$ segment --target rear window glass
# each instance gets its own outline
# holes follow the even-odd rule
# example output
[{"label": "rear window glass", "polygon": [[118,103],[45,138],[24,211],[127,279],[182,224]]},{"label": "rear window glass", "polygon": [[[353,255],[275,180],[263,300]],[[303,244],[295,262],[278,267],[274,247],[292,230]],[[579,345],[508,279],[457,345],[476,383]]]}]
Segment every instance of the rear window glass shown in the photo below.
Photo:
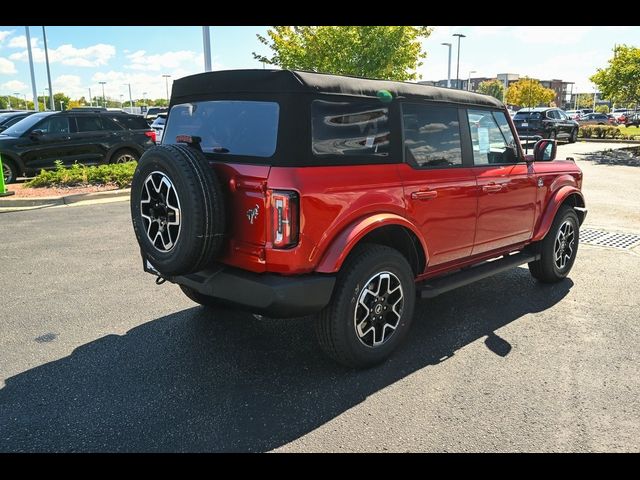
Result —
[{"label": "rear window glass", "polygon": [[142,117],[135,115],[119,115],[119,116],[110,117],[125,128],[132,130],[139,130],[143,129],[148,130],[150,127],[146,120]]},{"label": "rear window glass", "polygon": [[201,137],[202,152],[243,156],[270,157],[274,154],[276,149],[279,115],[279,104],[274,102],[254,101],[206,101],[174,105],[171,109],[163,138],[163,143],[175,143],[177,135],[188,135]]},{"label": "rear window glass", "polygon": [[312,102],[312,149],[315,155],[339,155],[343,156],[360,155],[385,157],[389,155],[389,117],[388,108],[380,106],[380,102],[362,101],[332,102],[316,100]]},{"label": "rear window glass", "polygon": [[539,120],[542,118],[542,114],[539,112],[517,112],[514,117],[514,120]]},{"label": "rear window glass", "polygon": [[95,116],[76,116],[76,122],[79,132],[89,132],[102,130],[102,124],[99,117]]}]

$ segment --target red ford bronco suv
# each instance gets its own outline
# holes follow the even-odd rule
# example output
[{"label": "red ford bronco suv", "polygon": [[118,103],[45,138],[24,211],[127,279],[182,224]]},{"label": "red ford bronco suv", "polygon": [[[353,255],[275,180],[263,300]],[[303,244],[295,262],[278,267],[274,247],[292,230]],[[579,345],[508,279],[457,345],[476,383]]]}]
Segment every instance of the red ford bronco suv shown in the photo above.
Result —
[{"label": "red ford bronco suv", "polygon": [[505,105],[492,97],[456,90],[413,84],[283,70],[236,70],[198,74],[175,81],[162,145],[151,148],[140,159],[131,188],[131,216],[146,271],[178,285],[189,298],[204,306],[230,305],[272,317],[294,317],[317,313],[317,336],[324,351],[340,363],[361,368],[381,362],[400,344],[410,328],[416,297],[427,298],[528,262],[530,273],[541,282],[558,282],[568,275],[576,258],[580,227],[587,213],[581,191],[582,173],[572,160],[555,160],[556,142],[540,139],[530,156],[525,156]]}]

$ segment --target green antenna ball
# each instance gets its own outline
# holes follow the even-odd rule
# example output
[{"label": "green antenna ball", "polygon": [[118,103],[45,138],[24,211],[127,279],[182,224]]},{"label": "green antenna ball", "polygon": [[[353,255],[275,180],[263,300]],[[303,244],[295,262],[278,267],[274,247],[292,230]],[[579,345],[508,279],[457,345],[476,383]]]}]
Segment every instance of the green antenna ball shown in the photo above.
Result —
[{"label": "green antenna ball", "polygon": [[378,99],[384,103],[388,103],[392,101],[393,97],[391,93],[387,90],[379,90],[378,92],[377,90],[377,95]]}]

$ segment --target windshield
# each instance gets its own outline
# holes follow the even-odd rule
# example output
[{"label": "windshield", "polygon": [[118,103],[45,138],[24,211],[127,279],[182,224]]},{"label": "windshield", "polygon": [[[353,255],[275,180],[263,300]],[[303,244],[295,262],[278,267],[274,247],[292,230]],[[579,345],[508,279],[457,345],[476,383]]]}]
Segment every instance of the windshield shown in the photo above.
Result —
[{"label": "windshield", "polygon": [[542,118],[542,114],[539,112],[517,112],[515,116],[514,115],[514,120],[539,120]]},{"label": "windshield", "polygon": [[171,109],[166,126],[163,143],[175,143],[177,135],[188,135],[201,137],[202,152],[243,156],[270,157],[275,153],[277,138],[279,111],[279,103],[260,101],[207,101],[174,105]]},{"label": "windshield", "polygon": [[32,128],[36,124],[43,119],[51,115],[53,112],[42,112],[33,114],[21,120],[10,127],[3,132],[4,135],[13,136],[20,136]]}]

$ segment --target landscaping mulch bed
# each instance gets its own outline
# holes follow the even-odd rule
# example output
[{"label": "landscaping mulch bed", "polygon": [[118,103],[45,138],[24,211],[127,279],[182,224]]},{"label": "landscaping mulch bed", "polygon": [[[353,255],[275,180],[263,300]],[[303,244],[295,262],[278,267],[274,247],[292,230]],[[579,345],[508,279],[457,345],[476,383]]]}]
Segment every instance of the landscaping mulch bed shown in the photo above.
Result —
[{"label": "landscaping mulch bed", "polygon": [[14,198],[27,198],[50,197],[66,196],[67,195],[87,193],[100,192],[119,189],[119,188],[116,184],[96,185],[91,185],[67,187],[53,187],[31,188],[25,188],[24,184],[20,183],[15,183],[7,186],[7,190],[15,192]]}]

